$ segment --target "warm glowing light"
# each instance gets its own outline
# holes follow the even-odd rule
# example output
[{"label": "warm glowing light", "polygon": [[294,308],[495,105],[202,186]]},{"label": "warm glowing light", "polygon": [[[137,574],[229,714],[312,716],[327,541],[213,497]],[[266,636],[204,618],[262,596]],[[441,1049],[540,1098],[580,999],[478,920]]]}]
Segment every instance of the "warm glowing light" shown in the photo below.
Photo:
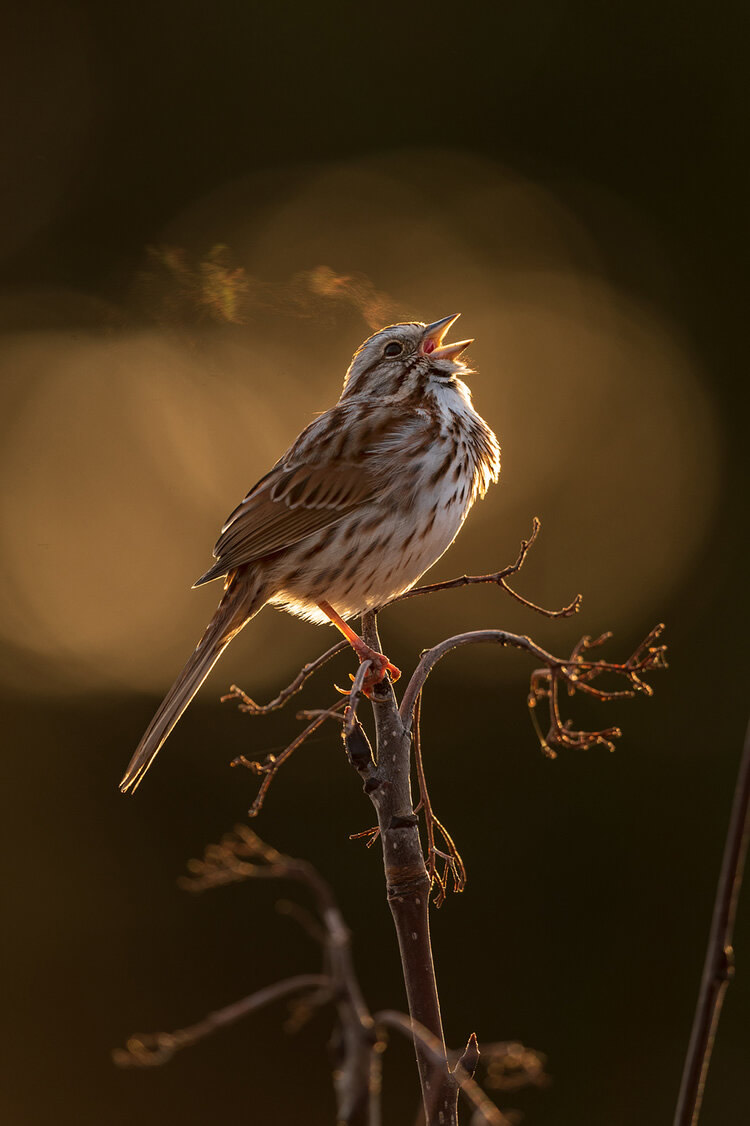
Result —
[{"label": "warm glowing light", "polygon": [[[512,558],[535,513],[543,519],[543,535],[525,574],[537,600],[554,605],[583,589],[591,630],[654,615],[705,537],[719,478],[718,442],[711,401],[686,344],[656,310],[639,305],[602,275],[593,237],[550,193],[491,164],[459,153],[419,152],[289,173],[277,203],[253,209],[253,181],[218,192],[175,221],[134,291],[158,324],[150,329],[6,333],[0,341],[3,435],[0,539],[6,560],[0,627],[8,643],[35,659],[43,673],[33,684],[9,661],[2,675],[17,687],[52,691],[55,686],[164,688],[203,629],[219,590],[188,590],[210,561],[211,546],[227,513],[315,413],[336,400],[350,354],[372,327],[400,319],[431,320],[459,307],[463,332],[476,338],[468,354],[475,401],[499,435],[504,452],[501,483],[472,514],[463,533],[432,577],[497,568]],[[254,665],[276,679],[328,639],[267,609],[236,643],[217,676],[250,684]],[[399,611],[398,625],[418,647],[429,641],[430,611],[416,601]],[[472,624],[469,594],[440,601],[441,633]],[[496,592],[483,592],[498,623],[527,629],[528,622]],[[63,320],[75,326],[74,305],[67,295]]]}]

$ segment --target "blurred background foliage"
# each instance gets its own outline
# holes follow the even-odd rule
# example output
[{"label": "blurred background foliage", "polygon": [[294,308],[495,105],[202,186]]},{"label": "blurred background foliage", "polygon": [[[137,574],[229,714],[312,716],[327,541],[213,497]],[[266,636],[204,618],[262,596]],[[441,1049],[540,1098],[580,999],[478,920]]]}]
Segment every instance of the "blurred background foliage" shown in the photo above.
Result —
[{"label": "blurred background foliage", "polygon": [[[330,1123],[333,1112],[322,1020],[287,1040],[281,1011],[257,1018],[149,1074],[117,1073],[108,1052],[133,1031],[179,1026],[276,978],[317,964],[308,940],[273,912],[275,888],[232,888],[193,900],[175,887],[185,861],[244,815],[254,782],[227,769],[232,757],[281,747],[299,729],[292,714],[254,721],[217,702],[232,680],[263,700],[334,639],[328,633],[267,609],[229,650],[134,801],[122,799],[115,786],[141,731],[214,607],[217,587],[190,592],[227,513],[312,416],[335,401],[350,354],[374,326],[462,311],[461,335],[473,336],[474,400],[501,437],[504,474],[431,578],[503,567],[538,514],[544,527],[518,587],[531,598],[558,606],[582,590],[585,606],[574,622],[542,622],[489,588],[452,592],[385,612],[381,624],[387,653],[407,670],[421,648],[459,629],[504,625],[563,654],[583,632],[616,631],[608,652],[623,658],[658,618],[667,621],[672,670],[656,679],[656,700],[600,706],[577,699],[575,716],[624,726],[619,752],[544,760],[525,712],[528,666],[520,654],[462,651],[436,671],[425,696],[425,741],[436,806],[465,853],[470,886],[435,918],[435,945],[448,1038],[522,1039],[547,1053],[552,1086],[509,1097],[532,1124],[664,1123],[671,1116],[694,1003],[746,713],[746,556],[738,497],[746,480],[746,106],[739,5],[533,3],[428,7],[153,2],[148,8],[32,0],[7,12],[2,41],[2,204],[0,208],[1,688],[5,735],[6,978],[3,1119],[14,1124],[239,1121]],[[286,768],[255,828],[284,851],[309,856],[332,882],[353,929],[362,982],[373,1006],[404,1007],[377,855],[346,839],[372,818],[333,732],[323,733]],[[739,979],[730,992],[703,1113],[705,1125],[747,1121],[747,908],[738,918]],[[386,1122],[412,1122],[417,1092],[409,1048],[393,1044],[386,1063]],[[328,670],[299,698],[304,707],[329,701]]]}]

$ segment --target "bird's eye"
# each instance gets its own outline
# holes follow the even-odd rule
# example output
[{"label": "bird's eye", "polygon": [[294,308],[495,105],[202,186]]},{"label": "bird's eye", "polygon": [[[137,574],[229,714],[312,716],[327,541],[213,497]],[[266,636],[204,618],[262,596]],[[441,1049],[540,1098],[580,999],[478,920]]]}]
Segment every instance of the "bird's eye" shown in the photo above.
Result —
[{"label": "bird's eye", "polygon": [[401,354],[403,351],[403,345],[397,341],[392,341],[384,348],[384,356],[389,357],[394,357]]}]

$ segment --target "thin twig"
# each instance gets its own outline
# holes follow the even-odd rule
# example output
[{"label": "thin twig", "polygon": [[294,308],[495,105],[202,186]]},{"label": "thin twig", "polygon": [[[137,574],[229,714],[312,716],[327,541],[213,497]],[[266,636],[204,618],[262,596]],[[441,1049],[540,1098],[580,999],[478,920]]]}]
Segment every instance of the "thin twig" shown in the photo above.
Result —
[{"label": "thin twig", "polygon": [[230,685],[230,692],[221,698],[221,702],[240,700],[239,706],[241,711],[255,715],[263,715],[283,707],[289,699],[300,691],[306,681],[337,654],[347,648],[348,644],[347,640],[342,640],[314,660],[304,665],[293,681],[283,689],[275,698],[265,705],[258,704],[237,685]]},{"label": "thin twig", "polygon": [[[432,805],[427,786],[421,744],[421,691],[415,704],[413,729],[414,755],[420,793],[420,802],[415,808],[415,813],[422,811],[424,815],[428,848],[427,871],[431,881],[431,887],[436,885],[437,889],[433,901],[438,909],[442,906],[447,896],[449,872],[452,877],[454,891],[460,894],[466,887],[466,871],[465,866],[452,838],[435,814]],[[435,845],[435,832],[436,827],[448,851],[443,851]],[[437,858],[444,860],[444,870],[440,872]]]},{"label": "thin twig", "polygon": [[333,719],[343,724],[345,718],[344,714],[339,711],[333,709],[336,705],[331,708],[325,709],[321,708],[303,709],[296,713],[296,717],[299,721],[303,719],[310,720],[319,717],[323,719]]},{"label": "thin twig", "polygon": [[344,719],[343,736],[345,741],[353,732],[357,723],[357,709],[363,694],[364,683],[372,665],[370,659],[361,662],[357,671],[352,680],[352,685],[348,695],[348,701],[344,713]]},{"label": "thin twig", "polygon": [[464,575],[451,580],[421,586],[408,591],[391,600],[386,606],[391,606],[403,600],[422,595],[479,584],[491,584],[500,586],[512,597],[526,607],[550,619],[567,618],[578,612],[582,603],[582,595],[578,593],[569,604],[558,610],[548,610],[518,594],[507,582],[508,577],[519,572],[523,565],[529,551],[536,539],[541,526],[539,519],[534,516],[531,536],[526,540],[522,540],[519,553],[514,563],[495,573],[475,576]]},{"label": "thin twig", "polygon": [[377,825],[364,830],[354,833],[349,834],[349,840],[356,840],[365,839],[365,847],[369,849],[376,843],[380,835],[380,827]]},{"label": "thin twig", "polygon": [[291,743],[278,754],[268,754],[263,762],[249,759],[242,754],[232,761],[231,766],[242,765],[255,774],[263,777],[258,793],[248,811],[250,817],[256,817],[262,808],[268,791],[278,771],[291,756],[327,718],[344,708],[347,702],[344,698],[334,704],[331,708],[321,711]]},{"label": "thin twig", "polygon": [[332,991],[333,983],[329,977],[319,974],[305,974],[296,976],[263,988],[240,1001],[207,1015],[204,1019],[185,1028],[169,1033],[141,1034],[130,1037],[124,1049],[117,1049],[112,1052],[113,1063],[121,1067],[140,1067],[159,1066],[167,1062],[181,1049],[191,1046],[220,1029],[229,1025],[279,999],[310,989]]},{"label": "thin twig", "polygon": [[734,973],[733,930],[750,834],[750,725],[747,731],[738,775],[717,890],[708,945],[695,1015],[674,1120],[674,1126],[694,1126],[698,1121],[706,1079],[725,993]]}]

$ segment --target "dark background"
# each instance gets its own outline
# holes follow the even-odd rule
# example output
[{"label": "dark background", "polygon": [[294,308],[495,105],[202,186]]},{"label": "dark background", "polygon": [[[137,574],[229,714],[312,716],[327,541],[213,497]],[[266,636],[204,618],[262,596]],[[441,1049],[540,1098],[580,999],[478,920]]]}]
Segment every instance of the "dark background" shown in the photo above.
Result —
[{"label": "dark background", "polygon": [[[465,853],[470,887],[434,917],[435,951],[448,1039],[519,1039],[545,1052],[553,1082],[546,1089],[501,1097],[533,1123],[652,1124],[670,1122],[686,1048],[746,716],[745,557],[738,494],[745,479],[746,88],[742,5],[629,4],[463,4],[457,9],[340,5],[44,4],[34,0],[11,11],[3,45],[3,327],[6,332],[101,331],[105,307],[134,324],[132,280],[176,214],[216,188],[248,174],[443,145],[496,162],[556,194],[592,233],[609,281],[679,326],[699,367],[719,435],[720,484],[698,542],[658,598],[618,623],[617,652],[625,655],[659,616],[667,622],[672,668],[655,679],[655,700],[612,705],[626,733],[617,752],[542,758],[525,714],[527,666],[521,657],[488,658],[490,675],[457,658],[436,672],[426,699],[425,735],[435,804]],[[274,888],[246,885],[192,899],[175,886],[185,862],[244,815],[253,788],[225,766],[234,753],[280,746],[298,729],[292,715],[254,722],[216,704],[223,678],[195,704],[174,746],[133,802],[119,797],[115,782],[156,703],[156,693],[61,685],[20,632],[5,642],[5,988],[2,1111],[15,1126],[57,1123],[333,1121],[324,1020],[287,1039],[280,1009],[257,1016],[148,1074],[117,1071],[108,1054],[134,1031],[176,1028],[277,978],[318,965],[312,944],[273,911]],[[371,822],[370,808],[330,733],[289,764],[256,828],[280,849],[311,857],[333,884],[350,924],[363,987],[372,1006],[404,1007],[378,857],[346,837]],[[748,1122],[748,910],[743,903],[736,931],[738,975],[726,1002],[702,1118],[706,1125]],[[417,1089],[408,1047],[393,1044],[385,1058],[387,1123],[412,1122]],[[507,623],[495,592],[453,593],[430,606],[433,637],[443,611],[468,627]],[[383,615],[384,642],[393,659],[406,666],[416,652],[407,607]],[[539,623],[538,639],[551,646],[610,625],[605,597],[572,633]],[[538,574],[544,579],[568,549],[550,506]],[[646,258],[604,193],[619,202],[659,252]],[[242,678],[262,698],[284,679],[256,666]],[[302,626],[302,660],[321,650],[327,639]],[[193,573],[203,571],[205,540],[188,531]],[[529,524],[534,507],[503,543],[502,565]],[[441,574],[493,564],[487,555],[442,566]],[[144,625],[144,644],[171,625],[154,619]],[[349,351],[364,334],[353,320],[344,326]],[[530,633],[538,624],[511,611],[507,620]],[[126,539],[119,548],[126,566],[141,550]],[[6,399],[5,432],[12,441],[15,416]],[[331,678],[301,699],[317,705]],[[600,713],[582,705],[576,715],[597,724]],[[14,403],[24,396],[23,380],[12,380]],[[536,594],[533,562],[523,591]],[[700,472],[702,449],[687,453]]]}]

